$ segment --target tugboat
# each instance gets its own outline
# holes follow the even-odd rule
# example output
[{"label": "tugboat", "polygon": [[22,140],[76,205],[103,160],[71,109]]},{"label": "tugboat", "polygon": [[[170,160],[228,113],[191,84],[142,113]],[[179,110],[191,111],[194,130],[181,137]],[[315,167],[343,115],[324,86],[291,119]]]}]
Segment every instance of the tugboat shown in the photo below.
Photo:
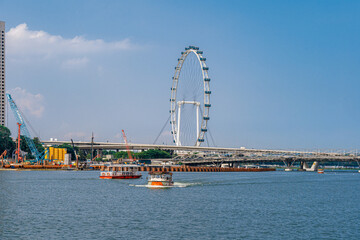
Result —
[{"label": "tugboat", "polygon": [[149,172],[148,181],[148,185],[154,187],[169,187],[174,185],[174,183],[172,177],[172,173],[168,171],[165,169],[158,171],[153,171]]},{"label": "tugboat", "polygon": [[139,166],[134,164],[130,165],[131,164],[117,164],[119,165],[114,165],[106,166],[104,170],[105,171],[101,171],[100,176],[101,179],[136,179],[141,177],[142,175],[138,173]]}]

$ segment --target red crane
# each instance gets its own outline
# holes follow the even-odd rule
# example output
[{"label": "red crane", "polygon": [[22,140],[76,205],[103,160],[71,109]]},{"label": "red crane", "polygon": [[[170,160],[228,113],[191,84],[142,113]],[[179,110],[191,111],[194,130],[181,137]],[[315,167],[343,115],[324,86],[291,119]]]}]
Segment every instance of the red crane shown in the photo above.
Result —
[{"label": "red crane", "polygon": [[17,146],[17,150],[15,152],[17,159],[16,158],[16,163],[20,163],[18,162],[22,161],[20,146],[21,134],[20,135],[21,131],[21,125],[23,124],[17,123],[18,127],[18,133]]},{"label": "red crane", "polygon": [[122,130],[123,137],[125,142],[126,147],[129,159],[131,159],[132,161],[136,161],[135,160],[132,155],[128,144],[126,136],[124,130]]}]

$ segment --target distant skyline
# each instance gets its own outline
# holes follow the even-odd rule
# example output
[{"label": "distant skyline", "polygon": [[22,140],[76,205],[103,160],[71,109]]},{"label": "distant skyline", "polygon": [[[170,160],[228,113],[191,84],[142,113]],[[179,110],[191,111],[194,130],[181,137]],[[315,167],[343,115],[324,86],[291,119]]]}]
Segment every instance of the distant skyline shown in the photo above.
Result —
[{"label": "distant skyline", "polygon": [[[132,1],[42,1],[0,0],[0,21],[6,21],[6,88],[21,108],[34,128],[44,140],[51,138],[89,141],[94,131],[96,141],[122,141],[121,129],[125,130],[130,141],[140,143],[152,143],[160,131],[169,114],[171,78],[181,51],[190,44],[200,47],[207,59],[212,91],[209,127],[217,146],[282,149],[360,149],[360,97],[359,93],[360,85],[360,40],[360,2],[356,1]],[[16,131],[16,123],[9,108],[8,126],[14,135]],[[165,135],[171,133],[168,125]],[[173,140],[169,136],[167,144]]]}]

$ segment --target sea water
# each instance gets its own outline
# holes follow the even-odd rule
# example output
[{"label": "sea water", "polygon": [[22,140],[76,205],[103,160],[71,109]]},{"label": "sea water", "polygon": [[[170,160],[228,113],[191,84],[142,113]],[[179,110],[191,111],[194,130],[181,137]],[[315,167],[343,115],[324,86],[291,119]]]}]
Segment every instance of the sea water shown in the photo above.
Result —
[{"label": "sea water", "polygon": [[339,172],[326,172],[322,174],[306,172],[286,172],[282,171],[270,172],[174,172],[173,177],[176,187],[151,189],[143,186],[147,184],[145,171],[142,179],[116,180],[100,180],[98,171],[0,171],[0,239],[360,239],[360,173],[347,171]]}]

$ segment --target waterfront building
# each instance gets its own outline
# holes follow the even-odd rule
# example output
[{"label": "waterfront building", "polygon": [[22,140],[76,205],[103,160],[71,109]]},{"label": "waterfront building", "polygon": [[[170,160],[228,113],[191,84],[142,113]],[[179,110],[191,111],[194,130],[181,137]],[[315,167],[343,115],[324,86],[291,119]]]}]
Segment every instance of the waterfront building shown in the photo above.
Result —
[{"label": "waterfront building", "polygon": [[5,125],[5,113],[6,115],[5,108],[5,103],[6,105],[5,96],[5,22],[1,21],[0,22],[0,125]]}]

